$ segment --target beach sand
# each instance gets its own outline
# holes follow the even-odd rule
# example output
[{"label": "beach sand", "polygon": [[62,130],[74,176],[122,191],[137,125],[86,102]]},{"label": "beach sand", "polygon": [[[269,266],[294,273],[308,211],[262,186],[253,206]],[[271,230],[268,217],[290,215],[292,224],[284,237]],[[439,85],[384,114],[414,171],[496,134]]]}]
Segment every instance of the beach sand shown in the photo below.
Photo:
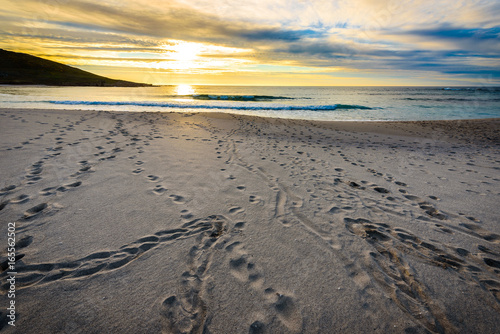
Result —
[{"label": "beach sand", "polygon": [[[4,110],[0,110],[0,198],[2,283],[0,332],[9,333],[454,333],[497,333],[500,326],[500,120],[409,122],[317,122],[260,118],[224,114],[140,113],[46,110]],[[7,246],[8,223],[16,223],[15,298],[9,298]],[[15,300],[15,327],[8,325],[7,306]]]}]

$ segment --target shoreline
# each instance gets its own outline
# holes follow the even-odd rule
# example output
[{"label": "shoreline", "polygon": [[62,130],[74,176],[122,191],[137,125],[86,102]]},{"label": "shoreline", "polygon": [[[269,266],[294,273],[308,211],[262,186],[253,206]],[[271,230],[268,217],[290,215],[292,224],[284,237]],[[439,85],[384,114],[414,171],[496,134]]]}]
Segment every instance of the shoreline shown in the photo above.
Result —
[{"label": "shoreline", "polygon": [[[471,119],[453,120],[430,120],[408,121],[360,121],[346,120],[324,121],[300,119],[293,119],[236,114],[220,112],[177,112],[173,111],[143,112],[112,111],[104,110],[83,110],[61,109],[17,109],[0,108],[0,112],[5,111],[37,112],[86,113],[96,113],[94,112],[117,114],[125,115],[130,114],[148,114],[155,115],[160,114],[171,115],[199,115],[214,118],[224,119],[239,118],[258,123],[267,122],[273,123],[308,124],[317,127],[327,129],[347,130],[359,132],[370,132],[405,136],[426,137],[439,137],[446,136],[451,140],[465,140],[469,142],[500,144],[500,118]],[[457,130],[461,133],[460,137],[456,135]]]},{"label": "shoreline", "polygon": [[[37,333],[74,332],[84,327],[94,333],[192,332],[201,329],[214,333],[443,333],[495,333],[500,324],[500,227],[498,223],[500,194],[500,119],[465,121],[380,122],[317,122],[218,113],[134,112],[0,109],[0,220],[6,227],[15,222],[16,243],[15,327],[10,326],[5,313],[0,314],[0,331],[7,333]],[[9,305],[8,271],[1,272],[0,307]],[[8,232],[0,233],[0,263],[7,263]]]}]

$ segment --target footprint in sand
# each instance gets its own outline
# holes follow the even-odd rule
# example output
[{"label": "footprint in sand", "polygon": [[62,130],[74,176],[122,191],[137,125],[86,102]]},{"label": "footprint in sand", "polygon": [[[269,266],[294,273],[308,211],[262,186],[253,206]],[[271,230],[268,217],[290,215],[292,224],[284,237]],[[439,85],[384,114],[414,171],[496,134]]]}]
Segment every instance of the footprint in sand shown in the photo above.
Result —
[{"label": "footprint in sand", "polygon": [[482,222],[480,220],[474,217],[470,216],[466,216],[464,217],[474,222],[478,223]]},{"label": "footprint in sand", "polygon": [[492,233],[485,229],[480,226],[467,223],[460,223],[459,225],[466,228],[467,230],[471,231],[470,234],[475,235],[473,236],[479,237],[487,241],[495,243],[500,243],[500,235],[493,233]]},{"label": "footprint in sand", "polygon": [[172,195],[168,196],[170,197],[172,201],[176,204],[185,204],[186,201],[185,198],[179,195]]},{"label": "footprint in sand", "polygon": [[244,222],[237,222],[234,226],[233,231],[237,233],[242,232],[244,228],[246,223]]},{"label": "footprint in sand", "polygon": [[[76,260],[50,263],[28,264],[20,264],[20,276],[18,282],[20,288],[35,284],[44,284],[53,282],[57,280],[79,278],[117,269],[126,265],[144,253],[153,249],[163,243],[169,243],[177,239],[197,235],[207,242],[202,242],[201,252],[207,250],[226,232],[228,222],[223,216],[213,215],[204,218],[192,220],[183,224],[178,228],[158,231],[153,235],[146,236],[112,251],[107,250],[96,252]],[[17,246],[21,248],[29,246],[34,240],[30,235],[19,240]],[[43,210],[42,204],[27,211],[35,213]],[[0,267],[5,270],[8,264],[8,260],[0,263]],[[16,255],[16,261],[24,257],[24,253]],[[2,280],[7,275],[4,271],[0,276]],[[204,268],[204,262],[200,262],[200,268]],[[195,253],[194,260],[198,258]]]},{"label": "footprint in sand", "polygon": [[42,179],[40,176],[28,176],[30,175],[26,176],[26,177],[29,181],[28,180],[27,184],[34,184],[38,182],[38,181]]},{"label": "footprint in sand", "polygon": [[434,207],[429,203],[427,202],[419,202],[418,204],[421,209],[425,211],[426,214],[432,217],[436,218],[440,220],[444,220],[448,219],[447,216],[442,213],[441,213]]},{"label": "footprint in sand", "polygon": [[251,334],[261,334],[265,333],[265,324],[259,321],[255,321],[250,325],[249,332]]},{"label": "footprint in sand", "polygon": [[7,205],[9,203],[8,199],[7,201],[4,201],[0,202],[0,211],[4,209]]},{"label": "footprint in sand", "polygon": [[82,160],[77,163],[82,166],[80,169],[80,171],[88,171],[90,168],[89,164],[87,160]]},{"label": "footprint in sand", "polygon": [[148,175],[147,178],[150,182],[155,182],[159,181],[159,177],[155,175]]},{"label": "footprint in sand", "polygon": [[378,192],[383,194],[390,193],[390,191],[382,187],[374,187],[373,189]]},{"label": "footprint in sand", "polygon": [[331,208],[328,212],[328,213],[333,214],[337,214],[342,212],[343,210],[340,208],[335,206]]},{"label": "footprint in sand", "polygon": [[72,183],[66,184],[56,189],[59,191],[63,192],[69,190],[70,188],[74,188],[79,187],[82,183],[81,181],[77,181]]},{"label": "footprint in sand", "polygon": [[191,213],[187,210],[182,210],[181,213],[181,218],[185,219],[189,219],[193,218],[193,214]]},{"label": "footprint in sand", "polygon": [[229,209],[229,213],[232,214],[237,214],[242,213],[246,210],[245,209],[237,206],[235,207],[233,207]]},{"label": "footprint in sand", "polygon": [[48,187],[43,189],[39,192],[42,196],[47,196],[55,194],[56,187]]},{"label": "footprint in sand", "polygon": [[39,162],[33,164],[31,168],[26,175],[25,178],[28,179],[28,184],[33,184],[40,180],[41,178],[40,174],[41,174],[43,170],[42,165],[43,167],[43,161],[39,161]]},{"label": "footprint in sand", "polygon": [[153,193],[157,195],[161,195],[169,189],[164,188],[162,185],[158,185],[153,189]]},{"label": "footprint in sand", "polygon": [[92,166],[84,166],[80,168],[79,171],[82,172],[86,172],[90,171],[91,167]]},{"label": "footprint in sand", "polygon": [[16,244],[16,248],[19,249],[27,247],[33,242],[33,237],[28,235],[29,236],[25,236],[17,241]]},{"label": "footprint in sand", "polygon": [[10,200],[10,203],[15,204],[21,204],[26,202],[30,199],[28,195],[24,194],[22,194]]},{"label": "footprint in sand", "polygon": [[435,224],[435,228],[436,227],[438,232],[443,232],[449,234],[453,234],[453,231],[447,228],[442,225],[438,224]]},{"label": "footprint in sand", "polygon": [[260,201],[262,201],[260,197],[255,195],[251,195],[250,197],[249,195],[249,202],[253,204],[258,204],[262,202]]},{"label": "footprint in sand", "polygon": [[136,174],[136,175],[141,173],[145,170],[142,168],[138,168],[134,170],[133,169],[132,173]]},{"label": "footprint in sand", "polygon": [[421,198],[417,197],[419,196],[409,195],[404,195],[404,197],[410,200],[415,201],[421,201]]},{"label": "footprint in sand", "polygon": [[41,203],[27,210],[24,214],[24,219],[29,219],[34,217],[39,214],[48,207],[47,203]]},{"label": "footprint in sand", "polygon": [[279,318],[288,329],[294,332],[299,332],[302,330],[303,322],[299,312],[292,298],[283,294],[275,293],[277,299],[274,303],[274,307],[277,312]]},{"label": "footprint in sand", "polygon": [[182,225],[194,229],[201,228],[207,232],[199,235],[197,244],[191,248],[188,254],[187,270],[182,275],[181,285],[185,288],[176,295],[171,296],[165,299],[161,306],[162,323],[167,333],[200,333],[206,329],[205,324],[207,320],[207,310],[206,305],[203,299],[203,291],[206,291],[206,284],[205,280],[211,265],[213,254],[219,242],[224,236],[228,223],[225,217],[213,215],[203,219],[197,219]]},{"label": "footprint in sand", "polygon": [[[229,262],[229,272],[239,281],[247,284],[253,289],[258,292],[263,292],[263,299],[268,301],[277,314],[280,321],[292,332],[299,333],[302,329],[303,325],[303,321],[299,311],[292,297],[277,292],[271,287],[263,289],[264,280],[264,276],[253,261],[251,256],[245,250],[242,243],[236,240],[225,247],[225,251],[229,253],[230,257]],[[266,324],[258,320],[250,324],[249,333],[265,333]],[[237,222],[234,227],[235,232],[242,230],[245,226],[245,222]]]},{"label": "footprint in sand", "polygon": [[14,185],[10,185],[5,187],[1,189],[0,190],[0,196],[5,195],[12,191],[12,190],[16,189],[16,186]]},{"label": "footprint in sand", "polygon": [[[241,282],[247,283],[257,290],[261,289],[264,282],[263,276],[257,268],[254,262],[252,261],[250,256],[244,251],[242,243],[237,241],[226,246],[225,250],[231,254],[232,256],[229,262],[230,273]],[[244,222],[241,222],[239,226],[240,226],[239,231],[242,231],[244,226]]]}]

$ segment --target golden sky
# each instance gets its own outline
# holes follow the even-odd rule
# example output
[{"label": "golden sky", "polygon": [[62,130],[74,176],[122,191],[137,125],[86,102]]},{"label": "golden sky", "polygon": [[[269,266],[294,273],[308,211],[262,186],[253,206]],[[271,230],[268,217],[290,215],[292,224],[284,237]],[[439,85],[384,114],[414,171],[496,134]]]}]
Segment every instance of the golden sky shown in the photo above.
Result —
[{"label": "golden sky", "polygon": [[500,2],[496,0],[442,0],[438,1],[350,0],[246,0],[242,2],[223,0],[202,1],[198,0],[2,0],[2,10],[0,14],[0,48],[33,54],[112,78],[159,84],[295,85],[500,85]]}]

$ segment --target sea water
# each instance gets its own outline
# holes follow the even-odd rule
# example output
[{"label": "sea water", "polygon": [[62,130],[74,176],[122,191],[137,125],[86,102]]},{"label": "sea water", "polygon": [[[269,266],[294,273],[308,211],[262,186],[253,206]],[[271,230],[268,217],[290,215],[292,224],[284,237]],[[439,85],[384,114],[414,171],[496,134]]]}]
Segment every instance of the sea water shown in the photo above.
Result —
[{"label": "sea water", "polygon": [[215,112],[295,119],[318,120],[365,120],[374,121],[405,120],[440,120],[465,119],[500,118],[500,88],[484,87],[268,87],[246,86],[181,86],[133,87],[58,87],[36,86],[0,86],[0,108],[33,109],[103,110],[114,111],[141,112]]}]

